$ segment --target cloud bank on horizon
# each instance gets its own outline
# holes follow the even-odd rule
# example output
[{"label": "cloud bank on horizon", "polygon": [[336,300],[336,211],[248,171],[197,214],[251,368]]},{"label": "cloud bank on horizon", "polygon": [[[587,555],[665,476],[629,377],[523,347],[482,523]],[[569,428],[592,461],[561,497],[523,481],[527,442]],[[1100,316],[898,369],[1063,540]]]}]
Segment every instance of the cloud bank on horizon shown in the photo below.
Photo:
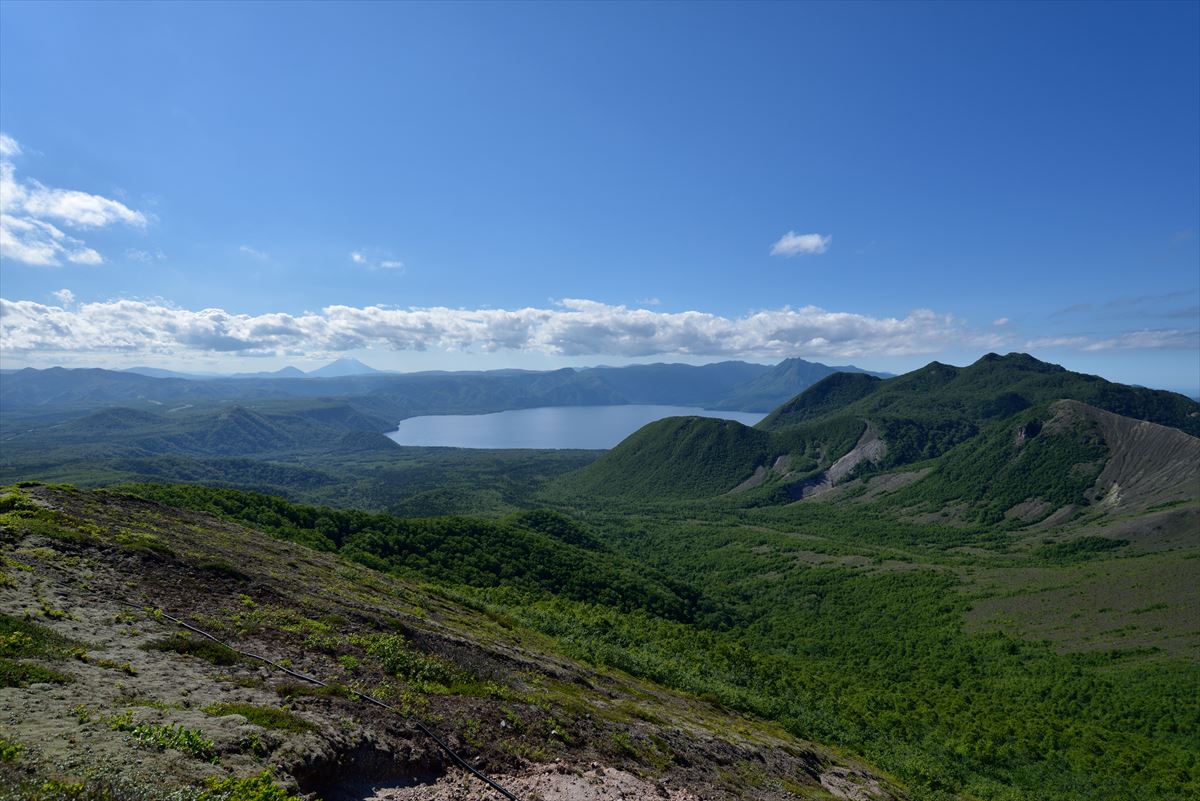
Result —
[{"label": "cloud bank on horizon", "polygon": [[787,357],[801,352],[816,356],[906,355],[937,352],[951,343],[969,342],[985,349],[1003,344],[998,336],[973,333],[951,315],[917,309],[901,319],[831,311],[812,306],[757,311],[735,319],[699,311],[665,312],[579,299],[563,299],[555,308],[483,309],[361,307],[330,305],[318,312],[246,315],[218,309],[188,310],[161,301],[119,300],[73,305],[74,296],[65,290],[56,296],[64,306],[46,305],[32,301],[0,299],[0,335],[9,353],[97,352],[175,354],[198,351],[244,355],[306,356],[372,348],[399,351],[522,351],[564,356],[642,357],[660,355],[730,357]]},{"label": "cloud bank on horizon", "polygon": [[921,309],[900,318],[882,318],[809,306],[758,311],[734,318],[699,311],[665,312],[579,299],[562,299],[555,308],[478,309],[327,306],[318,312],[239,314],[215,308],[188,311],[163,301],[121,300],[78,304],[67,289],[55,294],[62,307],[29,301],[0,299],[0,336],[9,354],[108,353],[167,355],[202,353],[253,356],[315,357],[354,350],[528,352],[570,357],[601,356],[630,358],[658,356],[745,358],[903,356],[937,353],[953,347],[988,349],[1065,347],[1085,351],[1124,349],[1194,349],[1200,346],[1200,332],[1179,329],[1144,330],[1103,337],[1079,336],[1026,340],[994,331],[976,331],[952,315]]}]

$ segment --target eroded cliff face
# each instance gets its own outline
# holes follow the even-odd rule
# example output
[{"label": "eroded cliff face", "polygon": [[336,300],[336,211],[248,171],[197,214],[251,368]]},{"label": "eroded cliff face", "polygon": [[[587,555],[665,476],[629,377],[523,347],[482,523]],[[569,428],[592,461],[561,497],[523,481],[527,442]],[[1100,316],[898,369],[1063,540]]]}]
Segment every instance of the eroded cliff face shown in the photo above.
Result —
[{"label": "eroded cliff face", "polygon": [[887,445],[871,423],[867,422],[863,431],[854,447],[837,459],[826,469],[817,474],[801,480],[803,474],[793,470],[793,456],[787,453],[776,456],[770,465],[762,464],[757,467],[752,475],[732,489],[731,493],[743,492],[759,486],[771,479],[777,479],[787,486],[789,496],[793,499],[809,498],[826,495],[851,474],[861,463],[879,464],[887,453]]},{"label": "eroded cliff face", "polygon": [[[157,798],[218,798],[234,781],[274,783],[290,794],[326,799],[483,799],[503,797],[458,766],[417,724],[422,720],[466,760],[519,797],[584,801],[624,798],[702,799],[793,798],[900,799],[902,793],[870,768],[793,737],[777,727],[609,670],[593,669],[556,652],[549,640],[455,601],[451,594],[410,583],[210,517],[116,495],[37,486],[6,493],[0,527],[5,552],[0,583],[1,647],[7,686],[0,688],[0,731],[15,753],[0,766],[0,797]],[[296,672],[324,680],[322,688],[237,652],[263,655]],[[230,650],[171,621],[164,612],[236,648]],[[386,700],[392,710],[364,703],[354,690]]]},{"label": "eroded cliff face", "polygon": [[879,436],[873,425],[868,422],[859,440],[851,450],[838,459],[823,473],[806,481],[794,488],[793,497],[805,498],[823,495],[833,489],[837,484],[845,479],[863,462],[878,464],[887,453],[887,445]]}]

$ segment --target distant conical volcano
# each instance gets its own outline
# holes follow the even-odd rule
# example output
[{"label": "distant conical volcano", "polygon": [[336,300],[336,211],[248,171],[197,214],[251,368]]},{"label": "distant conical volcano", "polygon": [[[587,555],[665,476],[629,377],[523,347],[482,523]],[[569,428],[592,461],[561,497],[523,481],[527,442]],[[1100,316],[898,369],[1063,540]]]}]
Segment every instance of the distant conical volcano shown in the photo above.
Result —
[{"label": "distant conical volcano", "polygon": [[306,374],[313,377],[339,377],[380,373],[381,372],[353,358],[340,358],[324,366],[310,371]]}]

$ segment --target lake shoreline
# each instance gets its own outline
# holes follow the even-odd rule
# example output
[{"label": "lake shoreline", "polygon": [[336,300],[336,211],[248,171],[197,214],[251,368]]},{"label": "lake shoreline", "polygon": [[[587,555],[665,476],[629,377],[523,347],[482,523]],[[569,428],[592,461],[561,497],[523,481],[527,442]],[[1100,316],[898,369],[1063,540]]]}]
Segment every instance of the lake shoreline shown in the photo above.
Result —
[{"label": "lake shoreline", "polygon": [[538,407],[481,414],[424,415],[407,418],[399,422],[397,429],[385,435],[402,446],[447,447],[479,449],[608,450],[646,424],[668,417],[681,416],[698,416],[734,420],[751,426],[766,416],[760,413],[714,410],[684,406],[641,404],[615,405]]}]

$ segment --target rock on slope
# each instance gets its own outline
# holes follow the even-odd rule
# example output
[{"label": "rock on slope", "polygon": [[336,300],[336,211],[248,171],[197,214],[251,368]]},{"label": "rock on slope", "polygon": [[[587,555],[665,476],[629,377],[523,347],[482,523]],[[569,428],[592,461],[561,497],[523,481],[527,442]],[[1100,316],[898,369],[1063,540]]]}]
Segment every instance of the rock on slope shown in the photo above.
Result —
[{"label": "rock on slope", "polygon": [[[456,601],[456,594],[416,585],[209,517],[115,494],[35,486],[0,491],[0,677],[0,798],[162,798],[190,787],[180,798],[223,799],[217,784],[264,774],[291,792],[325,800],[499,798],[457,768],[413,722],[426,720],[470,762],[498,777],[522,798],[565,799],[900,798],[898,790],[869,770],[775,727],[607,670],[586,667],[556,652],[552,641]],[[324,691],[183,631],[160,614],[165,611],[213,633],[241,650],[270,656],[298,671],[332,681]],[[399,713],[355,701],[351,687],[385,698]]]}]

